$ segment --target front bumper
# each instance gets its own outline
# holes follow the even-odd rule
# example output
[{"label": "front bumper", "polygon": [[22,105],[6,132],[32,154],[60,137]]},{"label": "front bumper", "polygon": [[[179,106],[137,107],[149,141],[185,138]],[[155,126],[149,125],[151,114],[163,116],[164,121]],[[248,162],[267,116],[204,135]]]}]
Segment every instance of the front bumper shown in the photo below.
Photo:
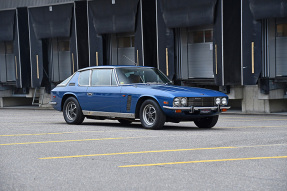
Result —
[{"label": "front bumper", "polygon": [[223,109],[230,109],[230,106],[220,106],[204,107],[196,107],[192,106],[188,107],[177,107],[163,106],[164,109],[175,110],[189,111],[189,113],[194,113],[194,111],[206,110],[210,110],[214,111],[217,110],[219,111]]}]

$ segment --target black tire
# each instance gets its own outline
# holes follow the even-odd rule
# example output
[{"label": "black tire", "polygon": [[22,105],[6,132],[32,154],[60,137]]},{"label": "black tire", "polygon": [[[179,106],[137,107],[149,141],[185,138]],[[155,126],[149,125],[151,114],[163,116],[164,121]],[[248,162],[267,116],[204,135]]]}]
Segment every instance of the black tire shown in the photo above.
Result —
[{"label": "black tire", "polygon": [[143,127],[149,129],[160,129],[163,127],[166,120],[166,116],[165,115],[156,101],[149,99],[145,101],[144,101],[140,108],[140,120]]},{"label": "black tire", "polygon": [[194,122],[195,124],[198,128],[202,128],[209,129],[215,126],[218,120],[219,115],[218,117],[218,115],[214,116],[208,117],[196,119]]},{"label": "black tire", "polygon": [[125,119],[118,119],[119,122],[123,125],[128,125],[132,123],[132,121]]},{"label": "black tire", "polygon": [[76,98],[72,97],[70,97],[65,101],[63,109],[63,115],[66,122],[66,123],[71,124],[75,124],[79,125],[83,122],[85,117],[82,112],[82,110]]}]

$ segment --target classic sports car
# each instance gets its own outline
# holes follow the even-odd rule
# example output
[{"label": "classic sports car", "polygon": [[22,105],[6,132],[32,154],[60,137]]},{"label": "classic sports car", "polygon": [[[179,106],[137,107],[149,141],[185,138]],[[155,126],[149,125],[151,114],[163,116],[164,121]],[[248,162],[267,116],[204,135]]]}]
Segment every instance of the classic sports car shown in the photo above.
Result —
[{"label": "classic sports car", "polygon": [[149,129],[161,129],[165,122],[193,121],[200,128],[212,128],[217,123],[219,114],[228,109],[228,97],[223,93],[217,91],[199,88],[178,86],[172,85],[170,80],[158,69],[151,67],[127,66],[100,66],[81,69],[65,80],[52,90],[51,95],[52,99],[50,103],[56,110],[63,111],[64,120],[69,124],[81,124],[85,117],[93,119],[114,119],[123,124],[129,124],[137,119],[140,119],[142,126]]}]

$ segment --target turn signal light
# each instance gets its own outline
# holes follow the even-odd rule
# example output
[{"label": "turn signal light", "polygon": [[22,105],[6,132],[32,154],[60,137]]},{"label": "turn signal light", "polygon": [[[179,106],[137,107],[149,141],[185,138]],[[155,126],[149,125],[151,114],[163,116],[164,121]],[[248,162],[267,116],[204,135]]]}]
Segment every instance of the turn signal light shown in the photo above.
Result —
[{"label": "turn signal light", "polygon": [[181,113],[183,111],[181,110],[175,110],[175,113]]},{"label": "turn signal light", "polygon": [[223,109],[220,111],[225,112],[227,111],[227,109]]}]

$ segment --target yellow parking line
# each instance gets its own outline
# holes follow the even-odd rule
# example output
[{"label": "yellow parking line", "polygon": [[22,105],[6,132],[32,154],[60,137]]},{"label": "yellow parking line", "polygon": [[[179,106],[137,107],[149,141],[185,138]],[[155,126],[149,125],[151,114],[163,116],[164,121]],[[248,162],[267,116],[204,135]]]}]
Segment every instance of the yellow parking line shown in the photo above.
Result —
[{"label": "yellow parking line", "polygon": [[89,139],[73,140],[67,140],[55,141],[51,141],[35,142],[30,142],[16,143],[12,143],[0,144],[0,146],[16,145],[20,145],[37,144],[54,143],[58,143],[71,142],[75,142],[92,141],[97,141],[110,140],[114,140],[129,139],[146,138],[155,137],[159,137],[157,136],[143,136],[139,137],[125,137],[109,138],[105,138],[93,139]]},{"label": "yellow parking line", "polygon": [[7,137],[22,136],[32,136],[45,135],[49,135],[64,134],[68,134],[68,133],[72,134],[74,132],[62,132],[60,133],[45,133],[31,134],[16,134],[4,135],[0,135],[0,137]]},{"label": "yellow parking line", "polygon": [[229,121],[242,122],[247,121],[245,122],[256,121],[287,121],[287,119],[259,119],[251,120],[253,119],[239,120],[235,120],[237,119],[233,120],[228,119],[223,121]]},{"label": "yellow parking line", "polygon": [[226,149],[230,149],[243,148],[262,147],[279,146],[283,146],[287,145],[287,144],[274,144],[270,145],[262,145],[244,146],[238,146],[222,147],[218,147],[202,148],[198,148],[182,149],[164,150],[159,150],[145,151],[131,152],[113,153],[96,154],[84,155],[76,155],[64,156],[52,157],[48,157],[38,158],[41,159],[58,159],[73,158],[90,157],[99,156],[103,156],[120,155],[139,154],[156,153],[171,152],[190,151],[203,150],[207,150]]},{"label": "yellow parking line", "polygon": [[235,161],[250,160],[254,160],[271,159],[278,159],[287,158],[287,156],[275,156],[273,157],[261,157],[245,158],[241,158],[225,159],[207,160],[192,161],[176,162],[159,163],[149,164],[130,165],[119,166],[117,166],[122,168],[131,167],[138,167],[155,166],[172,165],[179,164],[183,164],[200,163],[217,162]]},{"label": "yellow parking line", "polygon": [[248,126],[234,127],[215,127],[215,129],[218,128],[227,128],[225,129],[234,128],[270,128],[283,127],[287,127],[287,125],[279,125],[277,126]]},{"label": "yellow parking line", "polygon": [[[67,134],[84,133],[90,133],[96,132],[94,133],[111,132],[119,132],[136,131],[145,131],[145,129],[140,129],[142,130],[120,130],[102,131],[82,131],[66,132],[42,133],[20,134],[16,134],[0,135],[0,137],[6,137],[23,136],[31,136],[48,135],[54,135]],[[281,125],[277,126],[250,126],[232,127],[215,127],[215,129],[224,128],[226,129],[231,128],[270,128],[283,127],[287,127],[287,125]]]},{"label": "yellow parking line", "polygon": [[200,148],[184,149],[166,150],[161,150],[147,151],[131,152],[115,153],[97,154],[86,155],[82,155],[66,156],[52,157],[38,158],[41,159],[55,159],[72,158],[88,157],[95,156],[102,156],[119,155],[137,154],[155,153],[170,152],[186,151],[201,150],[224,149],[236,148],[238,147],[213,147],[211,148]]},{"label": "yellow parking line", "polygon": [[143,130],[112,130],[110,131],[81,131],[65,132],[46,133],[42,133],[26,134],[16,134],[4,135],[0,135],[0,137],[6,137],[23,136],[31,136],[48,135],[52,135],[67,134],[84,133],[94,133],[111,132],[118,132],[135,131],[145,131]]}]

